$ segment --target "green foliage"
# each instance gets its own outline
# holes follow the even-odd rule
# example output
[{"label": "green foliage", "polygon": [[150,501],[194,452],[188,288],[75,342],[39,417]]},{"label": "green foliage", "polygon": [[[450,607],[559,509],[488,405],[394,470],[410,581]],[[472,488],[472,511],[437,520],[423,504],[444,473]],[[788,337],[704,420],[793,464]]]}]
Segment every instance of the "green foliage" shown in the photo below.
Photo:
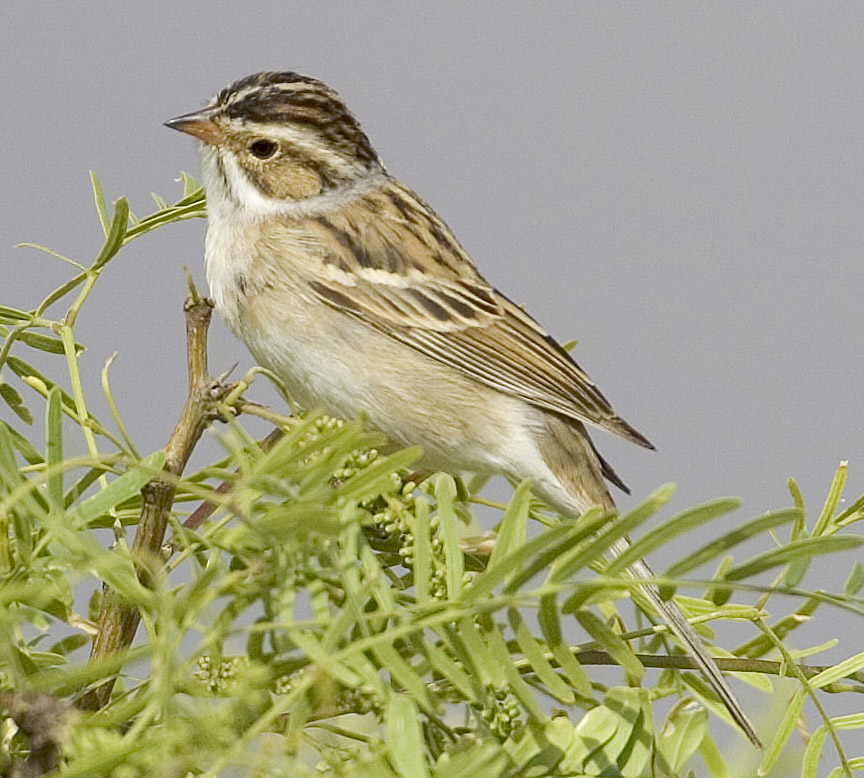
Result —
[{"label": "green foliage", "polygon": [[[864,692],[862,653],[811,673],[795,663],[836,644],[839,620],[826,617],[825,644],[811,647],[791,644],[797,628],[827,607],[847,620],[864,616],[864,567],[855,561],[840,592],[804,589],[809,565],[816,556],[859,548],[864,497],[840,509],[847,466],[841,465],[818,517],[809,522],[798,486],[790,482],[793,506],[737,523],[736,529],[711,537],[706,523],[739,507],[728,497],[693,508],[644,528],[673,496],[667,485],[619,518],[591,510],[574,523],[548,516],[522,483],[500,515],[494,539],[471,536],[472,506],[486,501],[449,475],[439,474],[417,486],[410,476],[417,450],[391,450],[359,421],[340,421],[312,412],[283,420],[284,437],[265,451],[226,407],[229,424],[218,429],[227,454],[220,460],[179,480],[165,561],[141,584],[126,540],[142,509],[141,487],[162,469],[164,454],[139,455],[111,397],[107,366],[101,379],[112,421],[96,419],[82,387],[74,321],[98,279],[124,245],[163,224],[204,215],[203,192],[185,175],[183,196],[171,206],[156,195],[157,212],[137,220],[122,198],[109,207],[94,175],[94,198],[106,242],[87,267],[49,250],[77,272],[31,311],[0,305],[0,403],[8,420],[0,418],[0,701],[0,771],[50,758],[59,776],[396,776],[440,778],[500,776],[660,776],[761,774],[815,776],[832,759],[840,776],[859,768],[864,714],[831,715],[829,693]],[[656,580],[668,597],[686,588],[678,603],[710,641],[709,622],[748,622],[753,637],[730,652],[711,647],[718,657],[738,657],[739,677],[771,695],[770,673],[792,676],[776,684],[787,703],[778,718],[761,727],[769,747],[746,764],[720,750],[707,710],[729,720],[702,678],[675,668],[675,651],[662,627],[628,628],[630,599],[652,616],[625,570],[628,562],[686,533],[692,550]],[[86,656],[105,585],[142,614],[138,640],[128,652],[89,664]],[[76,709],[88,691],[117,676],[111,703],[97,713]],[[180,526],[186,515],[205,499],[218,508],[197,530]],[[633,532],[633,556],[607,563],[610,546]],[[86,454],[69,456],[64,446],[77,430]],[[53,366],[50,377],[29,363],[35,350]],[[717,563],[713,577],[685,580],[684,575]],[[733,557],[745,542],[762,543],[748,558]],[[32,433],[33,418],[42,414],[45,435]],[[601,677],[590,663],[618,665]],[[67,307],[62,318],[48,316],[61,302]]]}]

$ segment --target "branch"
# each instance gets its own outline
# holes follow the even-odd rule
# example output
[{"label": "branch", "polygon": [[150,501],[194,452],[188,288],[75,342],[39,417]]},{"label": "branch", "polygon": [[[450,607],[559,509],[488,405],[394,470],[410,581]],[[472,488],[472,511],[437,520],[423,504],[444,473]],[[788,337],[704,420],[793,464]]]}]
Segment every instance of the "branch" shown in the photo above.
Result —
[{"label": "branch", "polygon": [[[187,340],[188,395],[179,420],[167,444],[164,471],[169,478],[154,477],[142,490],[143,504],[131,552],[138,566],[139,579],[146,585],[151,581],[151,570],[161,567],[163,560],[160,553],[169,515],[173,505],[176,481],[181,475],[194,448],[207,426],[219,416],[218,405],[230,389],[219,379],[211,378],[208,371],[207,334],[214,304],[208,298],[200,298],[190,282],[190,294],[184,305]],[[107,589],[98,623],[98,630],[92,646],[90,661],[94,662],[126,649],[132,644],[141,616],[135,607],[123,603],[115,591]],[[85,709],[96,710],[108,703],[114,682],[113,678],[86,695],[80,704]]]},{"label": "branch", "polygon": [[[218,506],[215,502],[204,501],[187,518],[181,526],[185,529],[194,530],[199,528],[212,514]],[[266,453],[285,433],[279,428],[275,428],[265,438],[258,442],[259,447]],[[228,494],[232,489],[232,484],[229,480],[219,484],[215,490],[216,494]],[[168,545],[168,553],[173,554],[176,549],[176,539],[172,538]],[[243,408],[247,407],[248,403],[244,403]]]},{"label": "branch", "polygon": [[[727,657],[714,657],[714,660],[721,671],[764,674],[793,678],[798,678],[800,673],[807,679],[833,667],[829,665],[824,666],[799,664],[790,667],[790,663],[747,658]],[[660,655],[637,653],[636,656],[645,668],[697,670],[697,666],[693,659],[685,655]],[[574,656],[581,665],[608,665],[615,666],[619,664],[607,652],[593,649],[577,650],[572,651]],[[864,672],[851,673],[846,677],[858,682],[858,684],[847,684],[835,683],[820,687],[823,692],[855,692],[864,693]],[[552,664],[557,664],[553,657],[549,657]]]}]

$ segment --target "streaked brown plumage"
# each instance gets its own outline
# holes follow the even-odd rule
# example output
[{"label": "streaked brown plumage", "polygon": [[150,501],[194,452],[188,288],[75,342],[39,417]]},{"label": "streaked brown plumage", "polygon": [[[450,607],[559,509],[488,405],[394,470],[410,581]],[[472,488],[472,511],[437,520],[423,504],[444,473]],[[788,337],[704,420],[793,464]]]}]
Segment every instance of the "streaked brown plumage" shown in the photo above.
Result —
[{"label": "streaked brown plumage", "polygon": [[[615,508],[603,477],[624,489],[624,484],[598,453],[586,431],[587,424],[652,449],[650,442],[619,416],[586,374],[537,322],[484,280],[447,226],[425,202],[387,173],[363,130],[336,93],[322,82],[292,73],[261,73],[242,79],[219,93],[205,110],[173,120],[167,124],[201,139],[210,218],[205,251],[211,293],[230,328],[245,341],[259,362],[277,372],[300,404],[350,418],[362,412],[394,441],[422,445],[428,466],[445,470],[502,473],[516,479],[530,478],[538,494],[562,514],[575,516],[592,506]],[[653,586],[643,586],[644,593],[697,662],[736,721],[755,744],[759,740],[713,660],[674,604],[662,601]],[[641,578],[652,574],[641,561],[630,570]]]}]

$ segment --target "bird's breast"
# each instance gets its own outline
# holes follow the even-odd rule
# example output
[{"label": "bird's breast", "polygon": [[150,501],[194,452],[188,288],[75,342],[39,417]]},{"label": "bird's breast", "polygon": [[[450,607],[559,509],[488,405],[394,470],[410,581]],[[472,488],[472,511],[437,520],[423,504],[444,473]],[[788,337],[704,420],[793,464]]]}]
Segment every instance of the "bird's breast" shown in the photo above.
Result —
[{"label": "bird's breast", "polygon": [[290,396],[303,408],[320,409],[340,418],[352,419],[362,413],[392,440],[423,447],[431,466],[462,470],[509,471],[514,439],[521,438],[523,403],[488,387],[376,329],[360,317],[331,306],[311,291],[310,284],[326,270],[317,242],[298,227],[275,224],[247,225],[216,220],[208,228],[206,261],[208,281],[217,308],[234,334],[244,341],[258,362],[282,378]]}]

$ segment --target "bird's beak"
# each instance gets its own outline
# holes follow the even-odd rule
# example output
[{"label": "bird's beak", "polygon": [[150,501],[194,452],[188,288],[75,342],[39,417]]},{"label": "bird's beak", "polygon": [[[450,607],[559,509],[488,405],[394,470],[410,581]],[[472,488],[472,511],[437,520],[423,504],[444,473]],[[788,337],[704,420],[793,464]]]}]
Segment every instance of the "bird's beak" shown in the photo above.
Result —
[{"label": "bird's beak", "polygon": [[179,116],[164,122],[165,126],[191,135],[207,143],[216,144],[222,141],[223,137],[221,130],[214,120],[217,114],[216,108],[206,108],[200,111]]}]

